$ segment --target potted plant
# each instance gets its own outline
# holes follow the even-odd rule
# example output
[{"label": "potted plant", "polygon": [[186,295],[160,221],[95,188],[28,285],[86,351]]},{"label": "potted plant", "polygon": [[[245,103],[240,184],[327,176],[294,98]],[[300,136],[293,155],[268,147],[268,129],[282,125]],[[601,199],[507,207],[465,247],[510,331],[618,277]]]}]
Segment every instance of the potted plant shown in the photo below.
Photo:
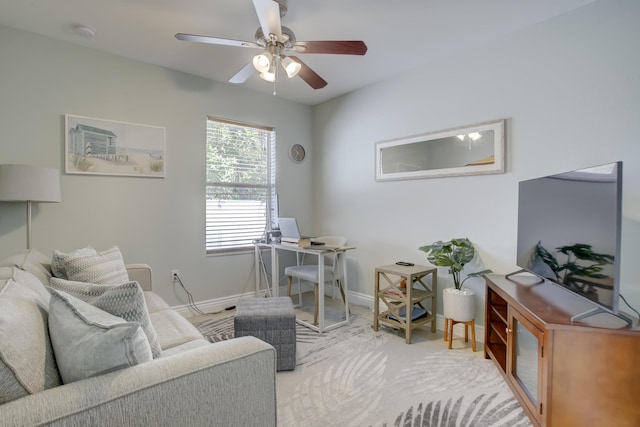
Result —
[{"label": "potted plant", "polygon": [[434,265],[442,267],[448,267],[448,273],[452,275],[454,288],[445,288],[443,291],[443,311],[445,318],[448,318],[463,322],[473,320],[475,309],[475,300],[474,293],[470,290],[462,287],[465,281],[471,277],[477,277],[492,271],[488,269],[473,273],[467,274],[465,278],[461,281],[461,274],[465,265],[473,260],[475,253],[474,246],[468,238],[456,238],[446,242],[438,241],[430,245],[420,247],[419,249],[427,254],[428,261]]}]

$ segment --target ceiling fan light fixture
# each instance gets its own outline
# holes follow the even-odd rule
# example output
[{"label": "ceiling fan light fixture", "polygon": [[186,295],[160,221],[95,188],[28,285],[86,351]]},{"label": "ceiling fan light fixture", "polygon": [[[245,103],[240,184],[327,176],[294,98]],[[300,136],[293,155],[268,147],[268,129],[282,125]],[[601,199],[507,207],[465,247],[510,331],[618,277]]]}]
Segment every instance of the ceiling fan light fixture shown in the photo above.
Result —
[{"label": "ceiling fan light fixture", "polygon": [[254,68],[259,72],[263,73],[268,71],[272,64],[273,56],[268,52],[266,51],[254,56],[253,61]]},{"label": "ceiling fan light fixture", "polygon": [[275,58],[275,60],[271,62],[270,67],[266,70],[262,72],[261,71],[260,77],[264,80],[268,82],[275,82],[277,79],[277,71],[276,62],[278,58]]},{"label": "ceiling fan light fixture", "polygon": [[285,57],[282,61],[282,65],[288,77],[291,78],[295,77],[299,72],[301,70],[302,66],[299,62],[295,61],[289,57]]},{"label": "ceiling fan light fixture", "polygon": [[311,54],[366,55],[367,47],[363,41],[354,40],[308,41],[298,42],[292,30],[282,25],[281,19],[287,11],[287,0],[252,0],[260,25],[254,35],[255,42],[215,37],[194,34],[178,33],[174,36],[179,40],[217,45],[260,49],[264,51],[259,53],[228,81],[232,83],[244,83],[253,73],[254,68],[263,80],[273,83],[275,96],[275,84],[281,80],[278,74],[282,72],[278,63],[282,62],[283,68],[289,78],[298,76],[313,89],[320,89],[327,86],[327,82],[294,54],[290,58],[285,54],[292,52]]},{"label": "ceiling fan light fixture", "polygon": [[276,78],[276,76],[274,72],[267,71],[260,73],[260,78],[268,82],[275,82]]},{"label": "ceiling fan light fixture", "polygon": [[277,64],[279,61],[280,57],[276,55],[274,55],[269,67],[268,70],[261,72],[260,77],[264,80],[268,82],[276,82],[278,79]]}]

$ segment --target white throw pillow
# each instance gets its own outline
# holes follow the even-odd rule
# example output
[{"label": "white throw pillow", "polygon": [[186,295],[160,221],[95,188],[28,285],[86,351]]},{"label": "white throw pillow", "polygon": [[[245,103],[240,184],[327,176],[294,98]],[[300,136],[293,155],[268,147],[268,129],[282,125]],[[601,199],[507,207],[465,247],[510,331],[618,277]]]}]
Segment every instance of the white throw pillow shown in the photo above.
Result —
[{"label": "white throw pillow", "polygon": [[50,281],[50,287],[67,293],[113,315],[130,322],[140,322],[151,347],[154,359],[161,356],[161,350],[156,332],[151,322],[143,290],[137,282],[133,281],[118,285],[99,285],[88,283],[71,281],[53,277]]},{"label": "white throw pillow", "polygon": [[16,267],[32,274],[37,277],[40,282],[45,286],[47,285],[51,276],[51,272],[50,265],[51,259],[37,250],[32,249],[25,252],[15,254],[1,261],[0,262],[0,266]]},{"label": "white throw pillow", "polygon": [[[44,298],[28,286],[10,279],[0,280],[0,404],[31,394],[37,393],[60,385],[61,381],[50,340],[47,326],[48,295]],[[12,268],[2,269],[3,276],[12,275]]]},{"label": "white throw pillow", "polygon": [[118,247],[115,246],[107,250],[94,255],[90,255],[70,257],[64,260],[63,267],[69,280],[103,285],[106,284],[121,284],[129,281],[129,279],[123,259],[122,255]]},{"label": "white throw pillow", "polygon": [[42,304],[44,302],[44,307],[48,310],[50,294],[46,288],[35,275],[17,267],[0,267],[0,280],[6,280],[13,279],[13,281],[30,289],[40,296]]},{"label": "white throw pillow", "polygon": [[52,289],[49,311],[49,331],[52,345],[62,381],[66,384],[72,382],[122,369],[152,360],[151,348],[139,322],[129,322],[112,315],[66,293]]},{"label": "white throw pillow", "polygon": [[75,257],[96,255],[97,251],[91,246],[87,246],[87,247],[74,250],[74,251],[67,253],[62,252],[58,250],[54,250],[51,262],[51,269],[54,276],[60,278],[67,279],[67,275],[64,266],[65,260]]}]

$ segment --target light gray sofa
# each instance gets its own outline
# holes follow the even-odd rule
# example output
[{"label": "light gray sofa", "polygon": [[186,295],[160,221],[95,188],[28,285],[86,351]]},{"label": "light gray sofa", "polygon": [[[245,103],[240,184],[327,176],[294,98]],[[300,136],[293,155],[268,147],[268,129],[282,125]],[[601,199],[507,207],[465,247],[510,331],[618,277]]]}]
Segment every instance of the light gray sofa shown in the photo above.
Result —
[{"label": "light gray sofa", "polygon": [[[47,337],[47,311],[41,295],[48,295],[45,285],[51,276],[50,258],[32,250],[0,261],[0,392],[5,395],[5,403],[0,404],[0,426],[22,426],[43,425],[68,426],[276,426],[276,392],[275,388],[276,354],[272,346],[254,337],[243,337],[212,344],[205,340],[196,328],[183,317],[168,306],[157,294],[151,291],[151,269],[144,264],[126,265],[130,280],[138,281],[144,291],[146,304],[162,350],[160,357],[131,367],[49,388],[45,379],[31,378],[36,384],[42,384],[42,390],[26,390],[24,396],[7,401],[8,384],[20,377],[15,367],[8,364],[6,342],[16,338],[13,334],[22,334],[29,339],[19,341],[20,345],[35,339],[44,341]],[[38,305],[41,319],[18,320],[3,314],[15,308],[17,304],[35,304],[30,300],[40,298]],[[24,330],[27,324],[35,324],[34,331]],[[28,376],[38,368],[30,372],[22,373]],[[25,353],[32,353],[26,346]]]}]

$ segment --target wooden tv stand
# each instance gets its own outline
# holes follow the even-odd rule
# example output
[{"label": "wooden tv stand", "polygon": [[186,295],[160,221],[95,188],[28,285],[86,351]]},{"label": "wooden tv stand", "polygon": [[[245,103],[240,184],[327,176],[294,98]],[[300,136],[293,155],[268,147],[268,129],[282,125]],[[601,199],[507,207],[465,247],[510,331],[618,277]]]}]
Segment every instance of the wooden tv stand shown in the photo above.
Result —
[{"label": "wooden tv stand", "polygon": [[598,314],[578,322],[571,322],[571,317],[589,310],[594,305],[557,286],[527,275],[512,276],[508,279],[501,275],[492,274],[485,277],[487,287],[485,317],[485,357],[493,360],[534,425],[550,427],[587,426],[640,426],[640,332],[636,320],[631,328],[623,321],[609,314]]}]

